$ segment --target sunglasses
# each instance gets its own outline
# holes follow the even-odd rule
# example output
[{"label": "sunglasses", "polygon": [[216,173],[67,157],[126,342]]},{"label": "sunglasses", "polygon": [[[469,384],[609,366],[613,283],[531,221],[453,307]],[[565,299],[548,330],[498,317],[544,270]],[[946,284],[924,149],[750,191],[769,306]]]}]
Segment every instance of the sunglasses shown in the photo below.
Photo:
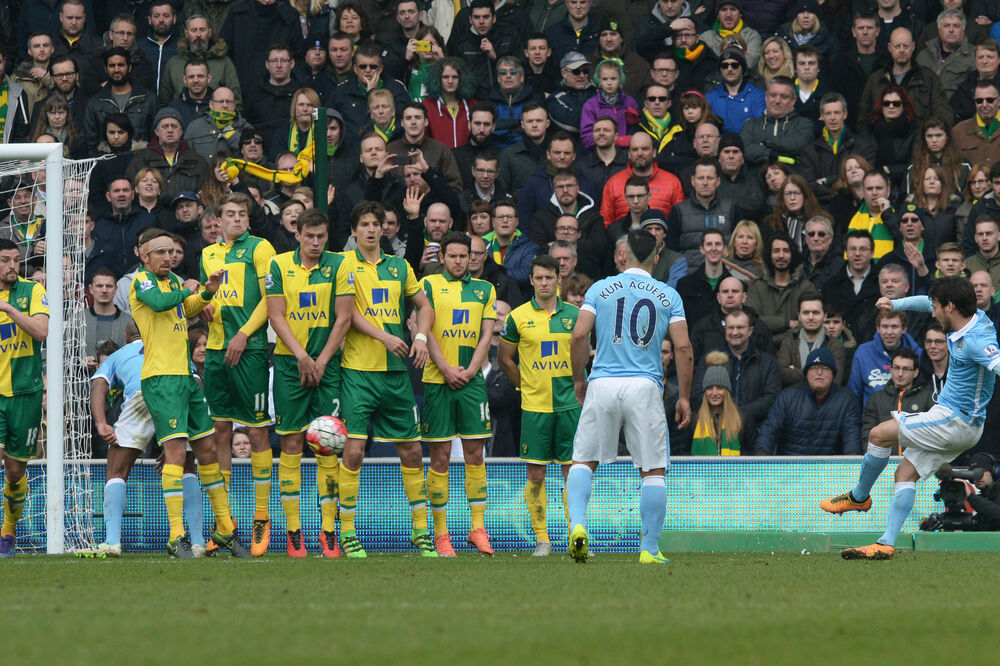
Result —
[{"label": "sunglasses", "polygon": [[740,69],[741,67],[740,63],[732,61],[729,61],[720,63],[720,69]]},{"label": "sunglasses", "polygon": [[806,232],[806,236],[811,238],[816,237],[823,238],[827,236],[827,233],[824,231],[810,231]]},{"label": "sunglasses", "polygon": [[982,97],[974,98],[975,104],[990,104],[994,103],[997,99],[997,97]]},{"label": "sunglasses", "polygon": [[917,217],[908,216],[901,219],[901,223],[919,223],[920,219]]},{"label": "sunglasses", "polygon": [[241,141],[241,145],[247,145],[251,144],[262,145],[262,139],[254,137],[255,138],[244,139]]},{"label": "sunglasses", "polygon": [[592,73],[590,69],[582,67],[571,71],[572,74],[579,76],[588,76]]},{"label": "sunglasses", "polygon": [[496,71],[499,76],[518,76],[521,72],[520,70],[515,68],[516,69],[502,69]]},{"label": "sunglasses", "polygon": [[375,70],[379,69],[381,65],[377,64],[357,64],[355,65],[358,69],[365,70]]},{"label": "sunglasses", "polygon": [[902,101],[900,100],[883,100],[883,107],[902,107]]},{"label": "sunglasses", "polygon": [[664,102],[668,101],[669,97],[667,96],[647,96],[646,99],[647,102]]}]

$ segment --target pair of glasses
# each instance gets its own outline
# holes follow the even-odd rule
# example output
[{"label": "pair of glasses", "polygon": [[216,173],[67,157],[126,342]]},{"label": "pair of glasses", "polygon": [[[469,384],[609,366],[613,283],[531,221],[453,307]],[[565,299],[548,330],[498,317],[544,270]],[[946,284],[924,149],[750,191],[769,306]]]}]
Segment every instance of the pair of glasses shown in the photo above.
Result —
[{"label": "pair of glasses", "polygon": [[365,70],[377,70],[382,65],[376,64],[357,64],[355,65],[358,69]]},{"label": "pair of glasses", "polygon": [[522,72],[518,69],[501,69],[497,71],[499,76],[517,76]]},{"label": "pair of glasses", "polygon": [[251,144],[262,145],[262,140],[258,138],[249,138],[251,139],[246,139],[241,142],[242,145],[247,145]]},{"label": "pair of glasses", "polygon": [[901,223],[918,223],[920,222],[919,218],[915,217],[909,217],[909,216],[901,219]]},{"label": "pair of glasses", "polygon": [[819,238],[825,238],[828,234],[824,231],[810,231],[806,232],[806,236],[810,238],[818,237]]},{"label": "pair of glasses", "polygon": [[588,76],[592,73],[589,69],[585,68],[580,68],[575,70],[571,70],[571,74],[578,76]]},{"label": "pair of glasses", "polygon": [[737,62],[733,61],[729,61],[720,63],[720,69],[740,69],[741,65]]},{"label": "pair of glasses", "polygon": [[668,96],[647,96],[646,99],[647,102],[661,102],[659,103],[667,102],[669,98]]},{"label": "pair of glasses", "polygon": [[900,100],[883,100],[883,107],[902,107],[902,101]]},{"label": "pair of glasses", "polygon": [[975,104],[993,104],[997,99],[996,95],[993,97],[984,97],[974,98]]}]

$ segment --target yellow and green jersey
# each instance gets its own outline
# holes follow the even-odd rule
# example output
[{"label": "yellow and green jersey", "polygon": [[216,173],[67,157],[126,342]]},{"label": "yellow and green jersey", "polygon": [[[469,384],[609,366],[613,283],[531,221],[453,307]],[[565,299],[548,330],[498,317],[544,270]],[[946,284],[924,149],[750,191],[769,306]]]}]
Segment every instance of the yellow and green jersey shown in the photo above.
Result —
[{"label": "yellow and green jersey", "polygon": [[[8,313],[0,311],[0,396],[10,397],[35,393],[43,389],[42,373],[41,344],[14,322]],[[49,315],[49,311],[46,291],[41,284],[18,277],[11,289],[0,291],[0,299],[6,301],[20,312],[30,317],[39,314]]]},{"label": "yellow and green jersey", "polygon": [[[270,272],[270,262],[275,253],[273,247],[268,241],[246,232],[230,244],[222,242],[211,244],[203,249],[201,260],[201,282],[205,283],[209,275],[221,269],[225,270],[220,287],[213,300],[214,315],[209,327],[207,348],[214,350],[226,349],[229,339],[246,325],[257,306],[265,298],[259,282]],[[267,349],[266,316],[265,323],[248,336],[246,349]]]},{"label": "yellow and green jersey", "polygon": [[171,272],[166,278],[159,278],[148,269],[140,269],[131,283],[129,297],[132,317],[138,327],[144,346],[144,357],[141,378],[168,375],[189,375],[191,366],[187,319],[196,315],[208,304],[213,296],[202,290],[195,294],[183,287],[180,278]]},{"label": "yellow and green jersey", "polygon": [[[405,340],[405,300],[418,292],[420,288],[406,259],[381,253],[377,263],[373,264],[366,260],[359,251],[343,252],[349,272],[353,275],[355,291],[355,310],[376,327]],[[406,363],[392,354],[377,340],[352,328],[346,334],[342,367],[362,371],[406,371]]]},{"label": "yellow and green jersey", "polygon": [[[463,279],[455,279],[446,273],[428,275],[421,283],[435,313],[432,332],[447,363],[453,366],[468,367],[480,339],[483,320],[496,320],[495,291],[493,285],[485,280],[473,278],[467,274]],[[441,384],[445,383],[444,376],[432,360],[428,360],[423,373],[423,382]]]},{"label": "yellow and green jersey", "polygon": [[[317,264],[310,269],[301,265],[299,249],[272,257],[270,271],[265,277],[266,294],[268,298],[285,298],[285,317],[296,339],[310,357],[316,358],[327,343],[336,318],[335,301],[338,296],[354,296],[355,290],[345,258],[339,254],[327,251],[322,254]],[[278,355],[292,355],[291,351],[279,336],[274,353]]]},{"label": "yellow and green jersey", "polygon": [[580,309],[558,298],[557,306],[552,314],[539,307],[533,297],[530,301],[513,310],[507,317],[505,329],[501,336],[504,341],[517,346],[521,383],[522,409],[533,412],[548,413],[561,411],[580,406],[574,391],[570,350],[571,337]]}]

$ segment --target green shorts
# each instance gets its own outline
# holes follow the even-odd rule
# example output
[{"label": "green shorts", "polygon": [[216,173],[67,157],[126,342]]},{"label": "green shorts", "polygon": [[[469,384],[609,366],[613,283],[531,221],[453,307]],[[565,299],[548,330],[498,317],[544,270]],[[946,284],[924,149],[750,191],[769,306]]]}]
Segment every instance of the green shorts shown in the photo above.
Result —
[{"label": "green shorts", "polygon": [[236,366],[231,368],[224,363],[225,350],[207,350],[203,378],[206,396],[210,396],[208,406],[214,420],[229,421],[251,427],[269,426],[272,422],[269,413],[269,383],[268,350],[259,349],[245,350]]},{"label": "green shorts", "polygon": [[521,439],[520,460],[530,463],[545,464],[551,463],[566,464],[572,463],[573,443],[582,408],[578,406],[568,410],[550,413],[543,413],[523,411],[521,422]]},{"label": "green shorts", "polygon": [[367,439],[368,426],[371,421],[374,441],[407,442],[419,439],[419,417],[408,374],[404,371],[369,372],[342,368],[342,393],[343,417],[350,439]]},{"label": "green shorts", "polygon": [[9,397],[0,397],[0,447],[10,458],[20,461],[27,461],[35,457],[42,418],[42,390],[37,392]]},{"label": "green shorts", "polygon": [[205,394],[192,376],[161,375],[143,379],[141,383],[142,394],[152,418],[158,443],[177,438],[200,439],[214,433],[214,423],[209,414]]},{"label": "green shorts", "polygon": [[491,436],[491,428],[488,399],[483,375],[476,375],[467,385],[455,391],[444,384],[425,383],[421,428],[422,440],[429,442],[449,442],[457,436],[466,439],[485,439]]},{"label": "green shorts", "polygon": [[321,384],[317,387],[305,387],[301,385],[297,362],[294,356],[278,355],[274,356],[274,375],[273,386],[276,421],[276,433],[285,435],[299,433],[307,429],[312,420],[322,415],[340,416],[341,404],[341,372],[340,365],[341,357],[337,353],[326,367]]}]

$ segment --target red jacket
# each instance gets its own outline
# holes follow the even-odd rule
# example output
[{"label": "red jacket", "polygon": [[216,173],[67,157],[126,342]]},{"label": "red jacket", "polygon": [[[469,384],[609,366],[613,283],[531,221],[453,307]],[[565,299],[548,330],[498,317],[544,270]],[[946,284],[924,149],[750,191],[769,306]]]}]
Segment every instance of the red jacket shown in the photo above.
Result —
[{"label": "red jacket", "polygon": [[454,149],[465,144],[470,132],[470,110],[475,104],[475,100],[466,100],[459,103],[458,112],[455,118],[451,116],[445,104],[439,100],[433,100],[428,98],[421,101],[427,111],[429,124],[426,131],[426,135],[443,143],[450,149]]},{"label": "red jacket", "polygon": [[[651,195],[649,207],[661,210],[665,215],[669,215],[671,208],[684,199],[683,189],[679,180],[671,173],[661,169],[654,163],[652,173],[648,181]],[[611,177],[605,185],[602,198],[601,213],[606,227],[629,212],[624,193],[626,181],[634,175],[630,163],[627,168]]]}]

